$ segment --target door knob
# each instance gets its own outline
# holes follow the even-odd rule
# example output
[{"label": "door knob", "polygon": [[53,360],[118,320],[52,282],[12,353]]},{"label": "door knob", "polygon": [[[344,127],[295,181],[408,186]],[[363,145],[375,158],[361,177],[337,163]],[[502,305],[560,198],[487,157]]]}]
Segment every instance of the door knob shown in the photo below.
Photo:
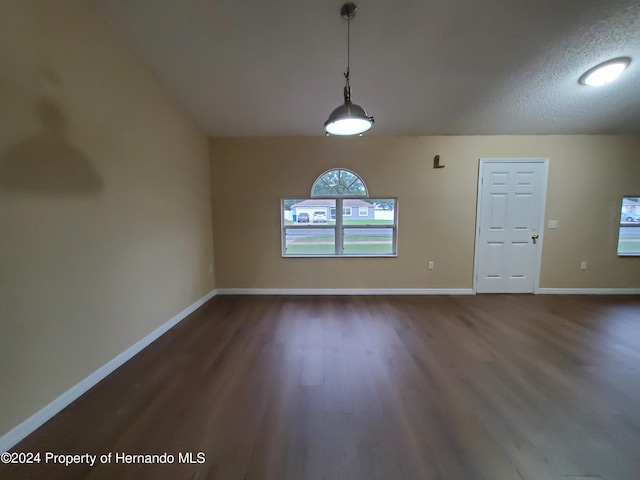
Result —
[{"label": "door knob", "polygon": [[538,243],[537,242],[537,238],[538,240],[539,236],[538,234],[533,234],[531,238],[532,238],[534,244]]}]

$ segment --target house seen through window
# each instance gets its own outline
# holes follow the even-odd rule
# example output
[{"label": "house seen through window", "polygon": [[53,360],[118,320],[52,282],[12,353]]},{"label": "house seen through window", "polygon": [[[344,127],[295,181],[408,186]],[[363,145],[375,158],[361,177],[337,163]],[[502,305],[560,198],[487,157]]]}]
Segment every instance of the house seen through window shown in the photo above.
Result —
[{"label": "house seen through window", "polygon": [[620,224],[619,231],[618,248],[617,252],[619,256],[640,256],[640,197],[623,197],[620,215]]},{"label": "house seen through window", "polygon": [[395,256],[397,252],[397,198],[370,198],[364,181],[354,172],[344,169],[336,169],[322,173],[314,183],[311,190],[311,198],[283,199],[281,203],[282,243],[282,256]]}]

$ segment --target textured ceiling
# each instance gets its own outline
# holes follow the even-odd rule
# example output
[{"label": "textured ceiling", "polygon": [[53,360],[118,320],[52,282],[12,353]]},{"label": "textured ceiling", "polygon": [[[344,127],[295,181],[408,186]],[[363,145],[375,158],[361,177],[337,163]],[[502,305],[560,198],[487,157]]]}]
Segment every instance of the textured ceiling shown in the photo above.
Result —
[{"label": "textured ceiling", "polygon": [[[355,2],[360,10],[351,25],[351,67],[352,99],[377,118],[370,135],[569,134],[614,133],[640,133],[640,2],[636,0],[364,0]],[[207,133],[213,136],[256,136],[323,135],[323,123],[333,109],[342,103],[343,73],[346,65],[346,22],[338,15],[343,0],[303,0],[295,2],[280,0],[96,0],[109,21],[121,32],[126,41]],[[578,85],[578,77],[593,65],[620,55],[633,58],[631,64],[617,82],[598,88]]]}]

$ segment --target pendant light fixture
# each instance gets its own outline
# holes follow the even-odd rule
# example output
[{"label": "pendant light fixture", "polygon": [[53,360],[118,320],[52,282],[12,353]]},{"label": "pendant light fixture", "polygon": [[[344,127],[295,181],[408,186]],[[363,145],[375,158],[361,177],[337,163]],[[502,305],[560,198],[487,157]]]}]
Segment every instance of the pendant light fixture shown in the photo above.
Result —
[{"label": "pendant light fixture", "polygon": [[332,111],[328,119],[324,124],[327,135],[352,135],[361,134],[371,128],[374,121],[374,117],[367,115],[364,108],[351,102],[350,77],[350,22],[355,16],[357,9],[356,5],[352,3],[348,3],[343,5],[340,12],[342,17],[348,21],[347,56],[347,68],[344,74],[346,80],[346,84],[344,88],[344,103]]}]

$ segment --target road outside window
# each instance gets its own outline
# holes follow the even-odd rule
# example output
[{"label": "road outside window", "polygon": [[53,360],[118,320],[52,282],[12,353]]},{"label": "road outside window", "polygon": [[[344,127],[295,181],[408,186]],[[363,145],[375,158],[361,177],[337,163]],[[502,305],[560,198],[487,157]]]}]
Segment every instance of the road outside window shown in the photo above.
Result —
[{"label": "road outside window", "polygon": [[619,231],[618,248],[617,252],[618,256],[640,256],[640,197],[623,197],[620,215],[620,223]]}]

